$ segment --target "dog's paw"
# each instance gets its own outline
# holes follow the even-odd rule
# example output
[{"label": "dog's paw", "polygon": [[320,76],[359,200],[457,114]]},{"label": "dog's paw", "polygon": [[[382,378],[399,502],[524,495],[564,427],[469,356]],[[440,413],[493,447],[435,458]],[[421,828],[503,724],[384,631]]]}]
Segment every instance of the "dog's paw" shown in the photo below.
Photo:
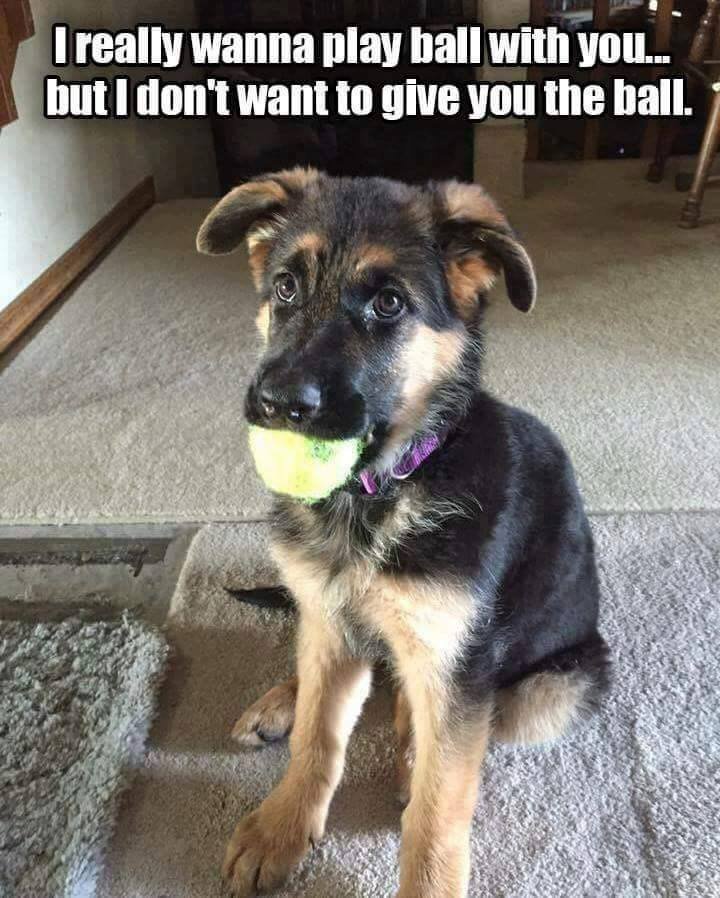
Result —
[{"label": "dog's paw", "polygon": [[273,890],[282,885],[290,874],[312,847],[321,834],[314,835],[311,827],[294,820],[289,820],[267,811],[261,807],[246,817],[238,825],[227,847],[222,872],[235,898],[247,898]]},{"label": "dog's paw", "polygon": [[293,678],[273,688],[247,709],[234,725],[231,737],[240,744],[245,746],[260,747],[268,743],[277,741],[286,737],[292,728],[294,721],[297,690],[297,679]]}]

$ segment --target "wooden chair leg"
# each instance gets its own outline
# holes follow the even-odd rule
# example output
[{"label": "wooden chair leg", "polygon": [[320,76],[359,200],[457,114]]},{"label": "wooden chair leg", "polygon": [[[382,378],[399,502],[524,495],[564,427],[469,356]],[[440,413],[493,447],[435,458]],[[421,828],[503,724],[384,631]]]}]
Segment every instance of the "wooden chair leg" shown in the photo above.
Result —
[{"label": "wooden chair leg", "polygon": [[[720,22],[720,0],[708,0],[705,11],[698,24],[688,55],[688,61],[700,67],[707,57],[710,46]],[[671,120],[661,124],[656,140],[655,156],[648,169],[646,177],[648,181],[657,182],[662,180],[667,159],[671,152],[672,146],[680,126],[679,121]],[[662,26],[664,30],[662,37],[664,43],[669,45],[672,4],[664,7],[664,16]],[[697,95],[701,93],[696,84],[691,81],[689,97],[690,105],[694,105]],[[678,189],[687,189],[687,187],[678,187]]]},{"label": "wooden chair leg", "polygon": [[720,0],[708,0],[706,9],[704,14],[701,18],[693,40],[689,54],[689,60],[697,65],[701,65],[708,55],[708,51],[720,18]]},{"label": "wooden chair leg", "polygon": [[679,130],[679,124],[675,119],[661,123],[657,137],[654,160],[650,163],[646,176],[646,180],[655,183],[662,181],[664,174],[667,160],[671,153],[672,147]]},{"label": "wooden chair leg", "polygon": [[[660,182],[664,175],[667,160],[671,154],[673,144],[681,126],[681,122],[676,119],[670,119],[662,123],[657,145],[655,158],[649,167],[646,177],[649,182]],[[688,105],[692,107],[704,101],[706,91],[705,87],[692,79],[688,79],[688,93],[687,97]],[[676,175],[675,186],[676,190],[683,192],[689,191],[693,180],[693,172],[681,172]]]},{"label": "wooden chair leg", "polygon": [[680,226],[686,228],[696,227],[699,219],[702,201],[707,182],[714,159],[720,143],[720,92],[716,92],[714,95],[692,186],[681,215]]}]

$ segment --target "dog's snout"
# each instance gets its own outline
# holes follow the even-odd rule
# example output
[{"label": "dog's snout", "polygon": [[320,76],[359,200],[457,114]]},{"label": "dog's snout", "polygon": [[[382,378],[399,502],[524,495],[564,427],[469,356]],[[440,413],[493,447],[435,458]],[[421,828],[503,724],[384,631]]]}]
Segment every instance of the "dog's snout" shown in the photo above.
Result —
[{"label": "dog's snout", "polygon": [[267,376],[262,381],[259,388],[259,401],[261,413],[267,420],[286,419],[294,424],[300,424],[312,420],[320,411],[322,403],[322,393],[318,384],[310,380],[304,380],[294,381],[290,379]]}]

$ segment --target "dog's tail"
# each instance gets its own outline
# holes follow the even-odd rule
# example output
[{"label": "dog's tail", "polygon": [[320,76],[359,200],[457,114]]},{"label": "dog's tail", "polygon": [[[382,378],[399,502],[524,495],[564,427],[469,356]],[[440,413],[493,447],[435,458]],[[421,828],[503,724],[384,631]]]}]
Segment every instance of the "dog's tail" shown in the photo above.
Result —
[{"label": "dog's tail", "polygon": [[595,711],[602,695],[609,686],[610,665],[608,647],[600,635],[596,634],[593,638],[544,660],[535,670],[517,682],[497,690],[496,697],[493,737],[499,741],[526,744],[534,744],[558,738],[574,725]]},{"label": "dog's tail", "polygon": [[290,593],[283,587],[261,587],[253,589],[236,589],[225,587],[225,592],[237,601],[257,607],[293,611],[295,606]]}]

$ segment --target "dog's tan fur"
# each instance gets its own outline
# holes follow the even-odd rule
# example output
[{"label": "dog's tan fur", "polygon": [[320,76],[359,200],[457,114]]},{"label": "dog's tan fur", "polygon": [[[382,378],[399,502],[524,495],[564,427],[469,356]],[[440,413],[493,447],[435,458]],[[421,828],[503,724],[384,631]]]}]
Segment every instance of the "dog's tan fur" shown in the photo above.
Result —
[{"label": "dog's tan fur", "polygon": [[397,691],[395,698],[393,721],[397,740],[397,761],[396,765],[397,777],[398,798],[403,805],[407,805],[410,799],[411,777],[414,764],[414,738],[412,728],[412,714],[409,702],[404,689],[400,687]]},{"label": "dog's tan fur", "polygon": [[415,330],[407,345],[402,363],[403,371],[403,390],[406,408],[410,409],[414,418],[420,413],[426,413],[430,392],[442,378],[451,375],[459,360],[466,339],[465,332],[460,328],[438,331],[420,323]]},{"label": "dog's tan fur", "polygon": [[409,340],[400,365],[399,378],[402,383],[403,400],[398,413],[394,418],[390,434],[387,439],[382,462],[386,462],[386,456],[400,449],[419,427],[426,412],[428,399],[442,379],[451,375],[460,360],[467,336],[465,331],[460,328],[442,331],[437,331],[424,325],[418,325]]},{"label": "dog's tan fur", "polygon": [[[259,718],[279,716],[285,724],[296,714],[291,739],[291,762],[285,778],[261,807],[241,823],[228,849],[226,871],[238,896],[253,895],[250,879],[255,874],[262,889],[280,882],[323,832],[329,804],[342,773],[346,743],[370,685],[370,662],[363,659],[349,621],[360,621],[364,631],[391,647],[401,687],[394,716],[399,739],[399,777],[406,786],[399,898],[456,898],[465,894],[469,872],[469,830],[484,756],[489,738],[528,740],[557,735],[581,706],[582,683],[569,684],[565,675],[539,675],[499,694],[496,712],[488,702],[461,714],[453,702],[452,676],[469,635],[475,606],[463,587],[454,583],[387,575],[378,571],[383,556],[423,514],[423,496],[416,496],[413,507],[396,512],[397,520],[378,533],[378,547],[363,556],[352,556],[339,526],[333,543],[321,544],[311,530],[312,511],[299,505],[291,508],[309,526],[307,546],[273,545],[273,554],[286,584],[291,586],[300,611],[297,705],[294,681],[282,684],[250,708],[238,725],[246,738]],[[345,557],[340,573],[330,570],[329,559]]]},{"label": "dog's tan fur", "polygon": [[[403,820],[402,896],[462,896],[468,868],[468,833],[480,763],[487,742],[489,714],[484,707],[458,723],[452,696],[452,674],[471,630],[473,598],[453,582],[435,582],[380,573],[378,559],[354,557],[338,575],[322,560],[323,550],[335,554],[338,546],[316,546],[315,556],[300,548],[277,542],[272,552],[286,583],[291,584],[301,614],[298,653],[299,684],[295,725],[291,737],[291,761],[286,777],[258,811],[239,826],[229,848],[226,870],[238,895],[250,895],[247,884],[252,871],[258,873],[260,885],[270,884],[294,865],[323,830],[330,799],[341,776],[345,745],[369,685],[370,663],[352,657],[353,635],[348,632],[348,620],[360,621],[362,631],[390,646],[405,693],[402,727],[407,738],[413,729],[416,757],[410,786],[410,801]],[[385,540],[402,538],[403,525],[413,517],[406,512],[391,538],[386,531]]]},{"label": "dog's tan fur", "polygon": [[267,341],[269,332],[270,322],[270,305],[268,301],[264,301],[260,306],[256,315],[255,322],[257,329],[264,341]]},{"label": "dog's tan fur", "polygon": [[295,252],[303,253],[307,264],[307,269],[308,281],[306,287],[310,294],[316,288],[320,264],[320,255],[327,249],[327,244],[326,240],[321,233],[314,231],[309,231],[300,235],[295,241],[294,246]]},{"label": "dog's tan fur", "polygon": [[367,268],[382,267],[388,268],[392,266],[395,261],[395,255],[389,248],[380,244],[369,243],[361,245],[356,252],[355,272],[359,273]]},{"label": "dog's tan fur", "polygon": [[259,808],[240,822],[227,848],[223,871],[237,896],[247,896],[276,887],[283,882],[293,868],[323,834],[330,802],[342,774],[347,741],[370,688],[371,668],[368,662],[349,656],[341,633],[324,612],[307,609],[300,619],[298,638],[298,688],[296,710],[297,718],[290,737],[291,760],[283,779]]},{"label": "dog's tan fur", "polygon": [[542,672],[528,677],[512,687],[498,691],[496,698],[496,711],[492,735],[499,741],[518,743],[528,745],[554,740],[560,737],[577,721],[589,711],[586,700],[592,685],[584,674],[575,672],[563,673]]},{"label": "dog's tan fur", "polygon": [[306,189],[318,181],[320,177],[320,173],[317,169],[310,167],[297,166],[291,169],[286,169],[282,170],[275,175],[276,179],[287,188],[298,192]]},{"label": "dog's tan fur", "polygon": [[279,181],[275,179],[262,180],[264,181],[250,182],[241,185],[234,189],[226,198],[228,202],[235,202],[241,195],[256,194],[273,199],[280,203],[286,202],[288,198],[288,193]]},{"label": "dog's tan fur", "polygon": [[462,220],[474,222],[481,222],[496,226],[507,226],[507,220],[496,204],[483,188],[476,184],[471,184],[454,181],[449,181],[441,184],[442,194],[449,219]]},{"label": "dog's tan fur", "polygon": [[252,278],[256,289],[260,289],[262,282],[262,277],[271,247],[271,240],[268,238],[263,239],[258,236],[252,241],[248,240],[248,262]]},{"label": "dog's tan fur", "polygon": [[390,645],[409,706],[414,737],[415,757],[411,777],[410,800],[403,817],[400,897],[409,898],[455,898],[465,893],[469,867],[469,830],[482,757],[487,743],[489,716],[486,709],[476,713],[478,720],[468,719],[464,710],[462,723],[457,725],[452,686],[453,672],[469,636],[474,606],[470,596],[452,583],[432,582],[413,578],[382,575],[376,578],[356,613]]},{"label": "dog's tan fur", "polygon": [[451,259],[446,266],[446,274],[453,301],[461,317],[466,321],[470,322],[476,317],[479,306],[478,296],[491,288],[496,278],[496,273],[487,261],[479,256],[472,255],[456,259]]},{"label": "dog's tan fur", "polygon": [[325,237],[320,233],[316,231],[307,231],[300,235],[295,241],[295,250],[305,252],[311,255],[316,256],[323,251],[328,246]]},{"label": "dog's tan fur", "polygon": [[460,722],[452,721],[452,708],[438,704],[436,696],[427,692],[413,708],[413,717],[417,746],[411,786],[411,800],[402,816],[401,881],[397,898],[459,898],[467,893],[470,867],[469,835],[490,728],[490,708],[481,707]]},{"label": "dog's tan fur", "polygon": [[288,735],[294,722],[298,685],[298,680],[295,676],[272,688],[246,710],[238,720],[232,730],[232,738],[242,745],[260,747],[268,742],[280,739]]}]

